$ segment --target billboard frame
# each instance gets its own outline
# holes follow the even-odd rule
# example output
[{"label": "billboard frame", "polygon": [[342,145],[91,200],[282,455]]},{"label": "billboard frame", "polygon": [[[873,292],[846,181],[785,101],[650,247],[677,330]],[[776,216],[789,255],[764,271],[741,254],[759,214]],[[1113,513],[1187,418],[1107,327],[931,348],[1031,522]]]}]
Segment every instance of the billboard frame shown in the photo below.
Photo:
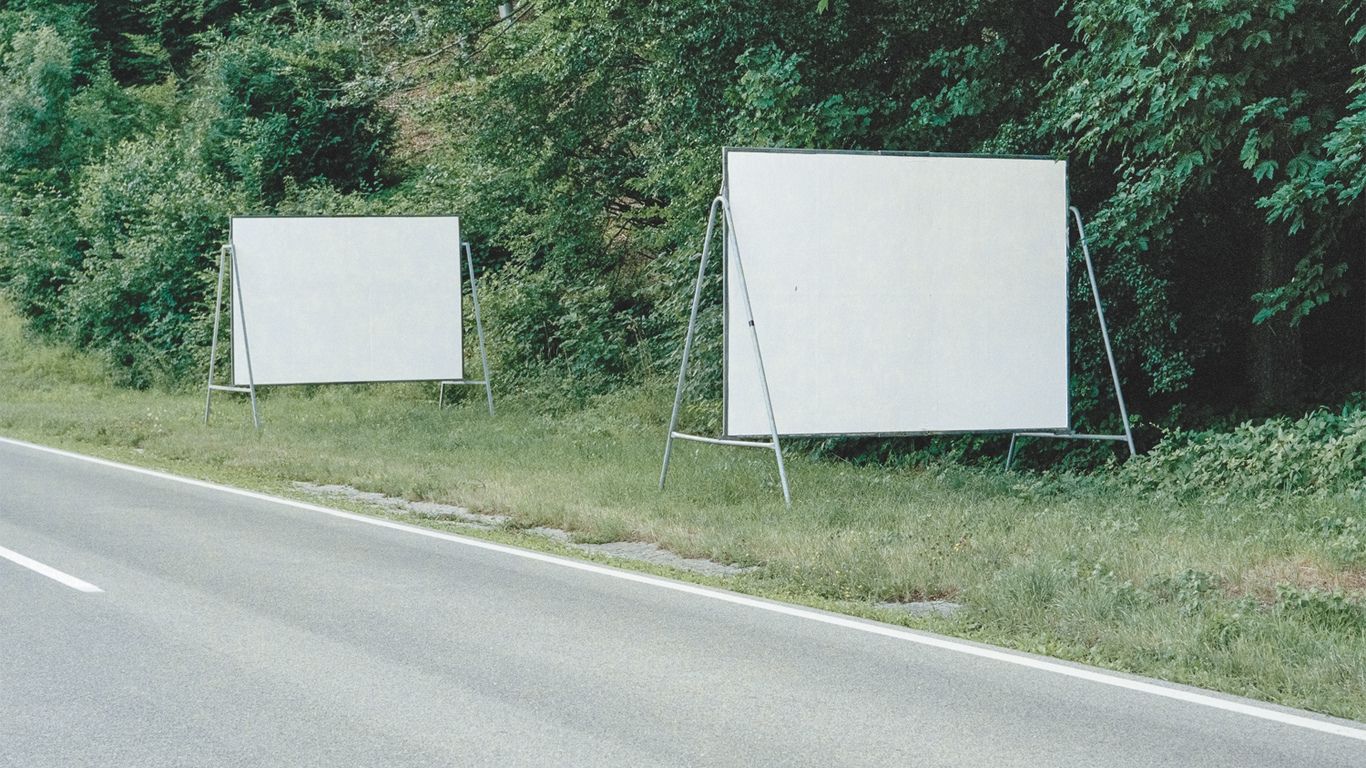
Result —
[{"label": "billboard frame", "polygon": [[[238,271],[237,250],[231,240],[220,247],[218,263],[219,270],[214,303],[214,318],[209,365],[206,386],[205,425],[210,421],[212,397],[214,391],[246,394],[250,397],[254,426],[259,430],[261,425],[256,394],[257,389],[252,364],[245,306],[242,299],[240,281],[234,279]],[[223,289],[225,280],[229,280],[229,304],[240,327],[231,329],[229,335],[241,332],[248,385],[243,386],[232,383],[224,385],[214,384],[219,332],[223,310]],[[479,381],[467,379],[414,379],[439,381],[438,408],[443,407],[445,387],[449,385],[472,385],[485,387],[490,416],[495,414],[487,356],[470,243],[462,242],[457,249],[457,273],[464,272],[459,266],[459,252],[463,249],[469,280],[484,378]],[[326,219],[333,218],[430,218],[410,216],[245,216],[232,218],[269,218],[273,219],[298,218]],[[363,383],[354,381],[307,382],[311,384],[326,383]],[[298,383],[276,383],[268,386],[294,386]],[[235,291],[236,302],[231,301]],[[235,354],[233,364],[237,363]]]},{"label": "billboard frame", "polygon": [[[963,154],[916,152],[867,151],[724,147],[723,152],[723,179],[720,191],[711,204],[682,358],[674,406],[667,436],[659,487],[664,489],[671,455],[672,441],[676,438],[714,444],[772,449],[775,453],[785,501],[790,508],[791,500],[777,427],[748,292],[730,210],[726,157],[732,151],[803,154],[1039,160],[1054,159],[1046,156]],[[769,442],[742,440],[728,434],[715,438],[677,432],[677,423],[684,390],[689,356],[696,331],[696,323],[718,207],[722,211],[723,281],[729,281],[729,267],[733,261],[758,366],[759,380],[769,424]],[[1069,202],[1063,215],[1072,214],[1075,220],[1108,361],[1124,431],[1122,435],[1080,434],[1071,429],[1070,397],[1067,393],[1068,428],[1052,430],[950,430],[934,431],[857,433],[861,436],[924,436],[940,434],[1011,433],[1011,440],[1005,466],[1008,470],[1016,453],[1018,437],[1035,437],[1117,441],[1125,442],[1132,457],[1136,452],[1092,262],[1079,210]],[[722,345],[729,344],[729,305],[723,308]],[[723,286],[723,301],[729,302],[730,286]],[[1070,340],[1070,322],[1065,323]],[[1070,218],[1065,229],[1070,232]],[[723,393],[728,389],[723,381]],[[1067,352],[1070,358],[1070,341]]]}]

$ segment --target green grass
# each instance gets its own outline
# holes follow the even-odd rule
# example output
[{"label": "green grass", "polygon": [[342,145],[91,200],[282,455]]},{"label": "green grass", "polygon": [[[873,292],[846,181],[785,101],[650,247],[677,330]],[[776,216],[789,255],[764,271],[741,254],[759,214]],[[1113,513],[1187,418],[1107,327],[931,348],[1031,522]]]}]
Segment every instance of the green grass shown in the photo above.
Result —
[{"label": "green grass", "polygon": [[[201,478],[300,498],[293,481],[342,484],[410,499],[444,502],[511,517],[509,528],[477,535],[562,552],[555,543],[517,533],[520,528],[543,525],[569,529],[583,541],[651,540],[680,555],[760,567],[748,574],[722,579],[684,575],[695,581],[1366,721],[1366,556],[1342,537],[1365,518],[1361,500],[1340,494],[1241,501],[1210,495],[1174,499],[1085,478],[1059,479],[951,466],[894,470],[788,457],[794,507],[784,506],[771,453],[677,442],[666,492],[656,489],[672,392],[667,381],[640,386],[557,412],[531,396],[503,396],[497,418],[489,418],[480,390],[468,388],[451,407],[438,411],[434,384],[283,388],[267,391],[260,404],[265,429],[254,431],[245,398],[215,394],[213,424],[203,425],[203,392],[134,391],[112,387],[97,360],[23,339],[18,319],[0,307],[0,434]],[[948,598],[967,606],[954,617],[913,618],[877,606],[877,602]],[[417,525],[451,526],[412,517]]]}]

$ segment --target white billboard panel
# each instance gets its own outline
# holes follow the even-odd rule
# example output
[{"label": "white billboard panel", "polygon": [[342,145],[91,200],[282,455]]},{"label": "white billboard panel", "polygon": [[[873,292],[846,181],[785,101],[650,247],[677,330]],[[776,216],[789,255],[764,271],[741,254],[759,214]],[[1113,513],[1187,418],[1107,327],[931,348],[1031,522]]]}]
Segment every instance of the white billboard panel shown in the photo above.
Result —
[{"label": "white billboard panel", "polygon": [[725,432],[732,436],[767,436],[769,427],[735,265],[729,255],[739,248],[779,434],[836,435],[1068,429],[1067,200],[1065,163],[1048,159],[728,149],[725,155],[725,182],[735,239],[726,238]]},{"label": "white billboard panel", "polygon": [[232,288],[234,385],[248,385],[247,347],[249,343],[251,371],[255,385],[463,379],[460,244],[458,217],[234,217],[231,222],[231,242],[237,256]]}]

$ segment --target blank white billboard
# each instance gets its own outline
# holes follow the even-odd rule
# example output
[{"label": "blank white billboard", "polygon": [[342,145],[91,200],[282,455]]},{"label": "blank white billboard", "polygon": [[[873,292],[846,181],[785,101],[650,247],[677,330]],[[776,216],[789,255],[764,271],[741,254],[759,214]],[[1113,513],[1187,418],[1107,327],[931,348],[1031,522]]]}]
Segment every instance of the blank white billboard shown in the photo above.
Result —
[{"label": "blank white billboard", "polygon": [[778,432],[787,435],[839,435],[995,431],[1058,430],[1069,428],[1067,294],[1068,206],[1065,163],[1049,159],[727,149],[723,166],[735,240],[727,238],[725,334],[725,432],[732,436],[768,435],[769,427],[735,265],[729,255],[738,248],[752,306]]},{"label": "blank white billboard", "polygon": [[248,384],[247,347],[249,343],[251,372],[255,385],[403,381],[463,379],[460,242],[458,217],[234,217],[231,221],[231,242],[237,256],[232,288],[234,385]]}]

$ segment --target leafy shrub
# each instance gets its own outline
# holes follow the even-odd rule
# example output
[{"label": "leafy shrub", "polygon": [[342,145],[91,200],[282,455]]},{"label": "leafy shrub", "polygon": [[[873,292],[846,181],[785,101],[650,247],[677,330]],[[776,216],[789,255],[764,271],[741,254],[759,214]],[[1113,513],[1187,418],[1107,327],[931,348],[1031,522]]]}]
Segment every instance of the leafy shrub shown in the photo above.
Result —
[{"label": "leafy shrub", "polygon": [[1329,553],[1344,563],[1352,563],[1366,561],[1366,518],[1349,517],[1345,518],[1322,518],[1314,522],[1314,532],[1326,540]]},{"label": "leafy shrub", "polygon": [[1221,575],[1207,573],[1191,569],[1187,569],[1174,577],[1155,578],[1146,585],[1147,590],[1160,600],[1179,604],[1184,615],[1191,615],[1198,612],[1210,599],[1218,596],[1218,591],[1224,581]]},{"label": "leafy shrub", "polygon": [[481,283],[481,300],[494,364],[505,376],[525,384],[537,379],[558,379],[562,383],[554,389],[578,398],[596,394],[640,375],[654,364],[651,348],[652,320],[633,299],[631,285],[560,277],[557,270],[532,271],[511,264]]},{"label": "leafy shrub", "polygon": [[1366,629],[1366,608],[1352,601],[1341,589],[1329,591],[1318,588],[1299,588],[1289,584],[1277,584],[1277,598],[1276,610],[1283,615],[1326,629]]},{"label": "leafy shrub", "polygon": [[1208,491],[1244,497],[1366,492],[1366,408],[1352,403],[1336,413],[1323,407],[1297,420],[1275,418],[1259,423],[1247,422],[1228,432],[1170,432],[1150,453],[1124,465],[1117,476],[1128,485],[1184,498]]},{"label": "leafy shrub", "polygon": [[63,291],[80,269],[82,255],[77,246],[82,236],[72,213],[73,201],[61,188],[45,183],[32,184],[26,188],[0,183],[0,207],[7,215],[0,216],[0,286],[5,287],[16,312],[27,319],[31,328],[40,333],[56,335],[59,330]]},{"label": "leafy shrub", "polygon": [[0,41],[0,172],[10,173],[51,166],[60,151],[65,107],[73,88],[73,48],[55,29],[45,25],[29,30],[19,31],[7,41]]},{"label": "leafy shrub", "polygon": [[212,118],[205,127],[209,140],[205,145],[213,166],[243,184],[253,203],[275,206],[284,198],[288,178],[302,184],[323,183],[347,192],[376,186],[393,137],[394,117],[379,104],[389,88],[372,70],[358,40],[344,24],[330,23],[321,16],[303,16],[296,10],[294,15],[277,14],[243,23],[237,34],[203,52],[196,100],[197,111]]},{"label": "leafy shrub", "polygon": [[241,201],[199,163],[195,145],[162,132],[152,137],[123,142],[86,173],[76,206],[76,218],[89,245],[84,254],[81,271],[64,293],[60,317],[68,335],[83,346],[105,350],[128,384],[141,387],[160,381],[171,383],[199,370],[203,361],[216,252],[225,240],[227,219]]},{"label": "leafy shrub", "polygon": [[[104,11],[81,7],[66,15],[33,3],[61,24],[35,13],[0,10],[0,284],[33,329],[106,354],[123,384],[141,387],[196,378],[206,361],[215,260],[232,214],[269,212],[275,206],[286,212],[355,212],[354,199],[342,193],[378,189],[394,122],[380,101],[387,91],[362,48],[355,27],[308,4],[278,4],[221,26],[222,36],[200,35],[180,53],[199,51],[189,81],[140,75],[122,84],[110,72],[128,70],[128,60],[110,69],[121,48],[117,45],[100,55],[90,41],[92,20]],[[158,44],[149,38],[136,44],[154,53]],[[383,206],[365,204],[366,213]]]}]

